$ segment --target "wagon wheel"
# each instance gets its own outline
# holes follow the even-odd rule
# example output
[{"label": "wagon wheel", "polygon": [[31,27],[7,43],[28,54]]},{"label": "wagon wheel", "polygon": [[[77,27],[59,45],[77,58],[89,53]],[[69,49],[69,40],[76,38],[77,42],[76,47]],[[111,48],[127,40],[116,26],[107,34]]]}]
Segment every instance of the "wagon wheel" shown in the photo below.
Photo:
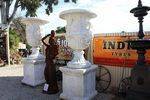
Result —
[{"label": "wagon wheel", "polygon": [[130,88],[131,82],[131,77],[127,77],[123,79],[122,79],[120,83],[119,84],[118,90],[118,94],[124,97],[125,97],[127,92]]},{"label": "wagon wheel", "polygon": [[101,93],[102,92],[106,91],[110,85],[111,81],[111,75],[108,69],[102,66],[99,66],[97,71],[96,74],[96,87],[97,91]]}]

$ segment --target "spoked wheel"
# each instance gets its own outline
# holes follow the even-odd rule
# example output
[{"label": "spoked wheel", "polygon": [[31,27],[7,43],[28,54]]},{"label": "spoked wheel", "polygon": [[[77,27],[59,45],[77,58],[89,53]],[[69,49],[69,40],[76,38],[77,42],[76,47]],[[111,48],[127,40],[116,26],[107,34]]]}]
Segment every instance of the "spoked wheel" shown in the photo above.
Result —
[{"label": "spoked wheel", "polygon": [[111,75],[108,69],[102,66],[98,66],[98,68],[96,74],[96,88],[99,93],[106,91],[109,87],[111,82]]},{"label": "spoked wheel", "polygon": [[122,79],[119,85],[118,90],[118,94],[121,96],[125,97],[127,92],[130,88],[131,82],[131,77],[127,77],[123,79]]}]

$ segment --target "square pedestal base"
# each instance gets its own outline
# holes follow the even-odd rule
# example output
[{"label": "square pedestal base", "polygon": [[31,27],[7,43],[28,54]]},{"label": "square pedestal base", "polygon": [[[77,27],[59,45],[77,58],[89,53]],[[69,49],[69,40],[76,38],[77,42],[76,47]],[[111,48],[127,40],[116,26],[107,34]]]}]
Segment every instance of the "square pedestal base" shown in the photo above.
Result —
[{"label": "square pedestal base", "polygon": [[83,69],[74,69],[66,67],[60,67],[61,72],[62,70],[63,76],[63,93],[61,93],[60,97],[61,99],[72,100],[89,100],[96,96],[97,92],[95,89],[95,82],[96,70],[97,66],[96,65],[92,65],[91,67]]},{"label": "square pedestal base", "polygon": [[45,60],[44,59],[42,60],[37,60],[27,59],[27,58],[23,60],[24,66],[23,68],[24,72],[24,77],[22,81],[22,83],[27,84],[25,85],[35,86],[39,85],[45,82],[44,73],[45,64]]}]

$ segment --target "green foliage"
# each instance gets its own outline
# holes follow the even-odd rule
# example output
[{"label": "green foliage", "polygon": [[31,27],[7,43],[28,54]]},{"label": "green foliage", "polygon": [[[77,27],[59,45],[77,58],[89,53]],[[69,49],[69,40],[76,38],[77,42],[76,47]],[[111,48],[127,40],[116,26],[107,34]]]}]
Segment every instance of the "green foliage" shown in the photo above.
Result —
[{"label": "green foliage", "polygon": [[22,17],[18,17],[18,18],[13,19],[12,24],[9,26],[14,28],[12,29],[17,32],[17,33],[20,37],[20,41],[24,43],[27,43],[25,30],[25,26],[21,21]]},{"label": "green foliage", "polygon": [[32,16],[30,17],[36,16],[36,11],[41,5],[40,4],[40,0],[20,0],[21,8],[23,10],[27,10],[26,16]]},{"label": "green foliage", "polygon": [[27,51],[28,50],[29,50],[33,47],[28,44],[26,44]]},{"label": "green foliage", "polygon": [[[37,16],[36,12],[39,7],[45,5],[46,7],[45,12],[47,13],[45,14],[51,15],[49,14],[53,12],[53,7],[59,3],[59,0],[1,0],[0,5],[6,5],[1,7],[3,8],[1,9],[4,9],[2,14],[0,16],[2,16],[3,17],[2,22],[2,23],[6,24],[10,24],[10,23],[14,18],[16,14],[17,9],[20,8],[22,9],[20,10],[25,10],[26,12],[26,17],[31,16],[29,17],[33,17]],[[72,1],[72,2],[76,3],[77,0],[64,0],[64,2],[68,2]]]},{"label": "green foliage", "polygon": [[20,41],[20,37],[19,36],[16,32],[15,30],[10,29],[9,34],[10,50],[12,51],[16,51]]},{"label": "green foliage", "polygon": [[[26,10],[27,11],[26,16],[32,16],[30,17],[38,16],[36,15],[36,11],[41,5],[42,7],[42,4],[46,5],[46,9],[45,10],[46,14],[51,15],[49,14],[53,12],[53,5],[57,5],[59,1],[60,0],[18,0],[21,2],[19,2],[21,6],[22,11],[23,10]],[[77,0],[72,0],[72,2],[76,3]],[[64,0],[64,2],[68,2],[71,0]]]},{"label": "green foliage", "polygon": [[57,27],[56,33],[66,33],[66,31],[65,27]]}]

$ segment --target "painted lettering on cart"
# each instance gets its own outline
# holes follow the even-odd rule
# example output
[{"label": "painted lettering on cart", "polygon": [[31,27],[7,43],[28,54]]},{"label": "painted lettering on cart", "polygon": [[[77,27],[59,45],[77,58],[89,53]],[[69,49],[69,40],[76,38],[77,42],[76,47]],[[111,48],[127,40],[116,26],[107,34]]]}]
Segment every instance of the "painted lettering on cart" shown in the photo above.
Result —
[{"label": "painted lettering on cart", "polygon": [[119,52],[112,52],[112,56],[117,57],[122,57],[127,58],[131,56],[131,55],[132,54],[128,53],[123,52],[125,53]]},{"label": "painted lettering on cart", "polygon": [[105,41],[104,39],[103,44],[103,49],[131,49],[130,43],[125,42],[121,41]]}]

